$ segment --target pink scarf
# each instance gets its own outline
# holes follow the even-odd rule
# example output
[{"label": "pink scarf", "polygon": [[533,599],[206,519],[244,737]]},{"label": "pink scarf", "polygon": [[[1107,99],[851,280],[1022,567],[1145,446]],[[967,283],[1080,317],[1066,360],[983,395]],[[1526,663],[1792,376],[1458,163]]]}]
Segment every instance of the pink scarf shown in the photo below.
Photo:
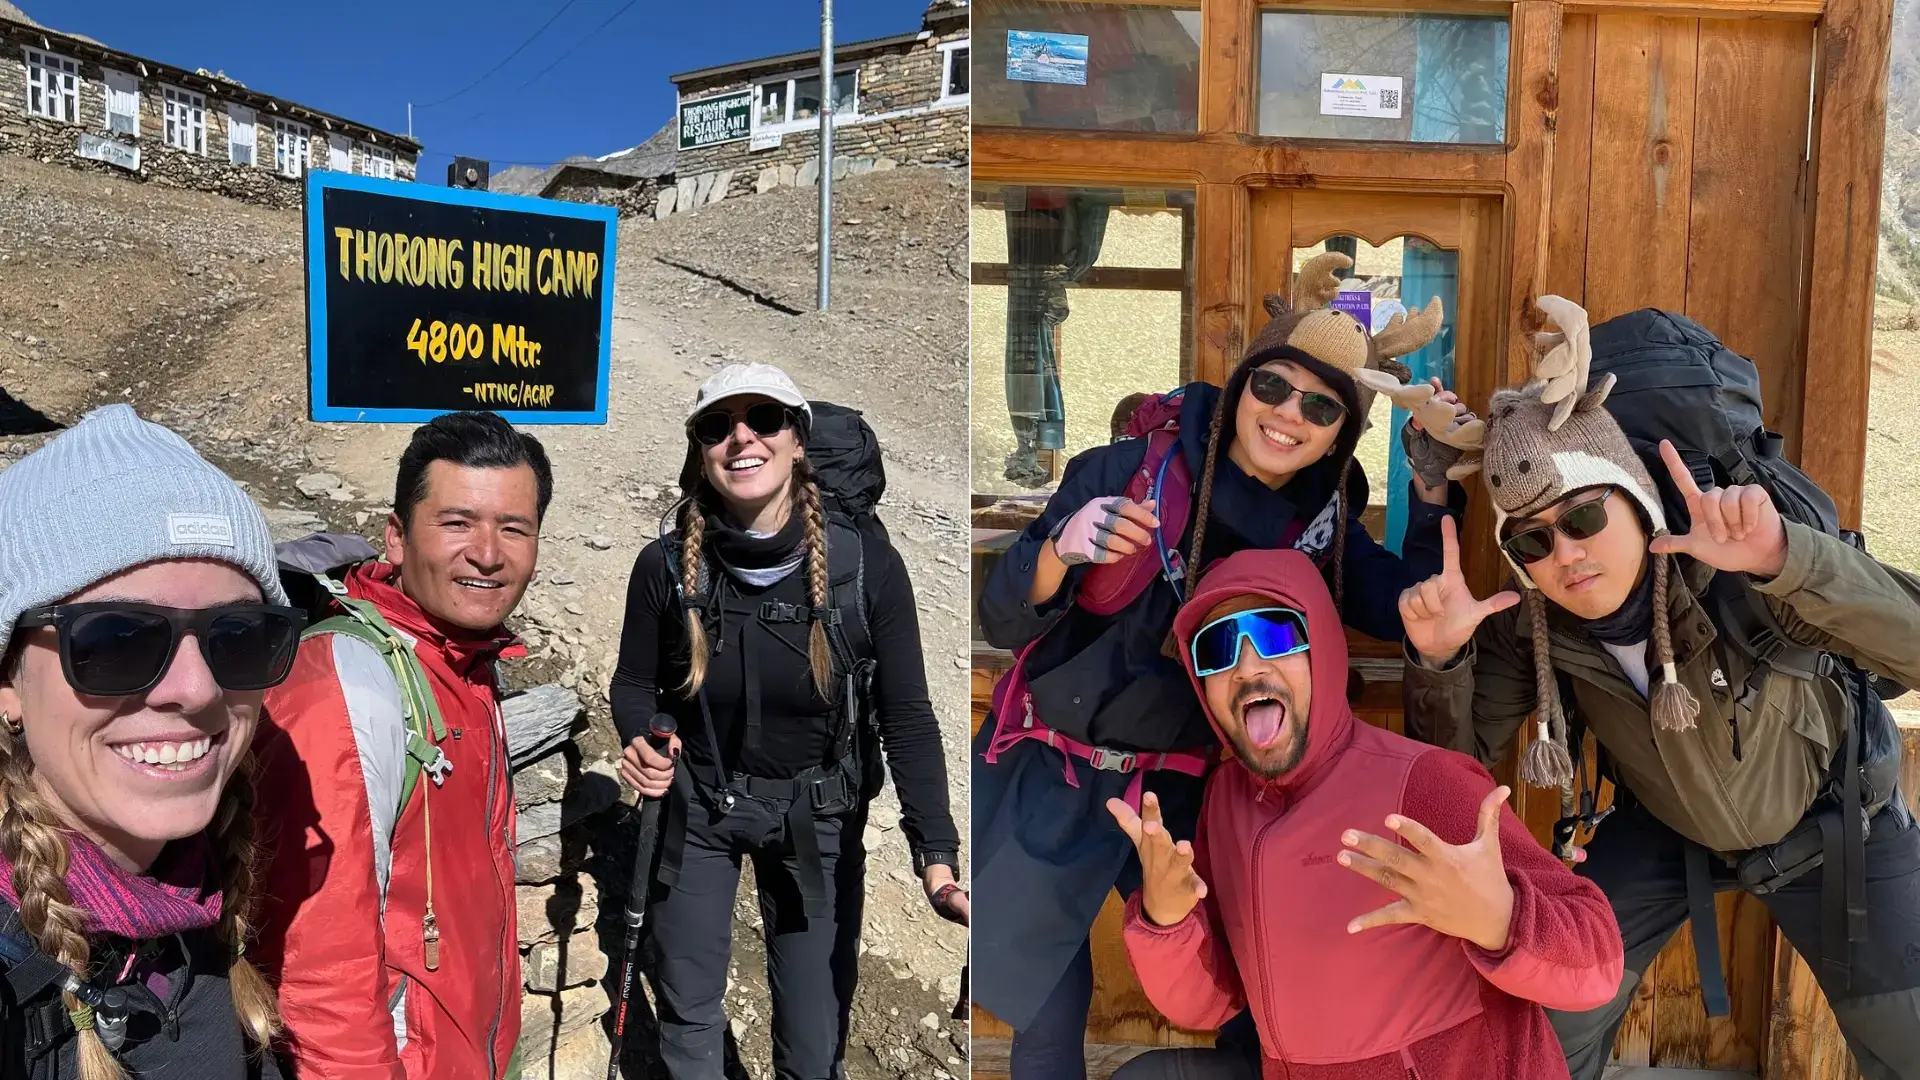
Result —
[{"label": "pink scarf", "polygon": [[[144,941],[214,925],[220,920],[223,895],[214,882],[211,843],[205,834],[168,844],[147,874],[134,874],[116,863],[95,844],[74,832],[64,834],[71,853],[66,881],[74,904],[86,913],[86,934],[110,933],[131,941]],[[10,863],[0,858],[0,897],[16,909],[20,906]]]}]

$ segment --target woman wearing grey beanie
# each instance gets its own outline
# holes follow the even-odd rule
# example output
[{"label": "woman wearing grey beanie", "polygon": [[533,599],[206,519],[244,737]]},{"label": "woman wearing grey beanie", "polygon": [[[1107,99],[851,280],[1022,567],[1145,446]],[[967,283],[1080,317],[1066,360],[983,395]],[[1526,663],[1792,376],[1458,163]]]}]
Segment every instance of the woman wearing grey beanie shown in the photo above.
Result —
[{"label": "woman wearing grey beanie", "polygon": [[246,493],[174,434],[119,405],[102,408],[0,475],[0,970],[0,1075],[38,1080],[104,1080],[168,1074],[227,1080],[278,1078],[281,1073],[267,1049],[277,1027],[270,988],[244,957],[252,895],[252,788],[246,759],[265,691],[286,678],[304,621],[280,588],[268,525]]}]

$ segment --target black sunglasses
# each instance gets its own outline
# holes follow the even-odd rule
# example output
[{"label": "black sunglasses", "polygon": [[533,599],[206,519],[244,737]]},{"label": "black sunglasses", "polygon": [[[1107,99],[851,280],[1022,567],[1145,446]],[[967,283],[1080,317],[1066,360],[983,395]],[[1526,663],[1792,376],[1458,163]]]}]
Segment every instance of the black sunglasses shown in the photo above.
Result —
[{"label": "black sunglasses", "polygon": [[1251,375],[1248,387],[1256,399],[1270,406],[1279,407],[1296,393],[1301,395],[1300,413],[1306,421],[1318,427],[1331,427],[1346,414],[1346,406],[1336,397],[1319,392],[1300,390],[1281,374],[1258,368]]},{"label": "black sunglasses", "polygon": [[185,634],[194,633],[213,679],[226,691],[259,691],[277,686],[287,678],[308,616],[297,608],[252,604],[200,609],[183,609],[129,602],[100,602],[37,607],[24,612],[17,625],[22,628],[56,627],[63,672],[70,686],[81,694],[106,697],[133,696],[149,691],[163,679]]},{"label": "black sunglasses", "polygon": [[1553,533],[1557,530],[1575,541],[1587,540],[1603,531],[1608,525],[1608,514],[1605,504],[1610,492],[1566,508],[1553,523],[1534,527],[1515,534],[1502,541],[1502,547],[1515,561],[1525,564],[1537,563],[1552,555],[1555,545]]},{"label": "black sunglasses", "polygon": [[[713,446],[725,441],[732,433],[740,418],[738,414],[716,407],[697,415],[689,424],[690,433],[704,446]],[[744,413],[744,420],[757,437],[770,438],[792,424],[792,411],[786,406],[773,402],[762,402],[749,406]]]}]

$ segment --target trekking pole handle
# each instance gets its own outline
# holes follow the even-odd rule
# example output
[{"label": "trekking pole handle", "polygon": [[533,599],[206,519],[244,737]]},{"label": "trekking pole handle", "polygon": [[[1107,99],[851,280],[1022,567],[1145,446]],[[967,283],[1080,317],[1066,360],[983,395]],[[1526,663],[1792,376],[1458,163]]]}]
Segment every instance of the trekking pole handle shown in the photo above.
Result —
[{"label": "trekking pole handle", "polygon": [[[624,920],[630,935],[637,935],[644,916],[645,903],[652,873],[653,856],[658,840],[661,799],[643,796],[640,803],[640,823],[637,839],[638,843],[624,915]],[[647,740],[650,747],[665,754],[677,729],[677,721],[670,714],[658,713],[651,722]]]}]

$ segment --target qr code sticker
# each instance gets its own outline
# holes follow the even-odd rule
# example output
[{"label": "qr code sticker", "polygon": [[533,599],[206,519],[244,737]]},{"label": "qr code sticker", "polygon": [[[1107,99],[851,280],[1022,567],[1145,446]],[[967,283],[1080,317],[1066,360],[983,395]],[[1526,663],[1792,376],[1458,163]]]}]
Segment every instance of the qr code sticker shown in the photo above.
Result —
[{"label": "qr code sticker", "polygon": [[1399,99],[1400,91],[1396,89],[1380,89],[1379,107],[1383,110],[1398,110],[1400,106]]}]

